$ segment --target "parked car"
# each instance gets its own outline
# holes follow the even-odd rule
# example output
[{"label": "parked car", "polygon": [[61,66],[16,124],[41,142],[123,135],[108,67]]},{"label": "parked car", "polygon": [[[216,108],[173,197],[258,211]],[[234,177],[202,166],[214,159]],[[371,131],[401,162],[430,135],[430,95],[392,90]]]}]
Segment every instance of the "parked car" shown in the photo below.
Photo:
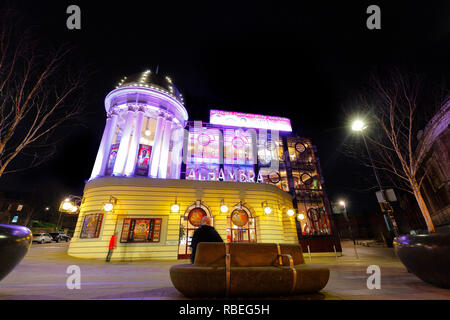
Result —
[{"label": "parked car", "polygon": [[52,240],[57,242],[64,241],[68,242],[70,239],[70,238],[66,233],[62,232],[54,232],[50,233],[50,235],[52,238]]},{"label": "parked car", "polygon": [[47,233],[35,233],[37,234],[33,234],[33,242],[37,242],[41,244],[46,243],[51,243],[53,238]]}]

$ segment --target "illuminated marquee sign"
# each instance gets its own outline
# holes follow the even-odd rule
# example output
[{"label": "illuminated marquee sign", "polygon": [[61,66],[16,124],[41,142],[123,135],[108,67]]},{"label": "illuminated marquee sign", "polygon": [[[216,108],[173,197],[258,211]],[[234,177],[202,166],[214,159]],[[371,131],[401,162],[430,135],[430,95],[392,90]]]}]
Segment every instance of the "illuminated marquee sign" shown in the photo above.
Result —
[{"label": "illuminated marquee sign", "polygon": [[230,126],[252,128],[274,130],[292,132],[291,122],[288,118],[255,114],[217,110],[210,110],[210,123],[212,124]]},{"label": "illuminated marquee sign", "polygon": [[217,171],[218,170],[210,170],[206,169],[206,172],[202,172],[203,170],[197,170],[191,169],[187,172],[186,179],[190,180],[227,181],[243,182],[264,183],[264,180],[260,171],[256,177],[253,170],[239,170],[236,172],[233,170],[225,170],[221,169]]}]

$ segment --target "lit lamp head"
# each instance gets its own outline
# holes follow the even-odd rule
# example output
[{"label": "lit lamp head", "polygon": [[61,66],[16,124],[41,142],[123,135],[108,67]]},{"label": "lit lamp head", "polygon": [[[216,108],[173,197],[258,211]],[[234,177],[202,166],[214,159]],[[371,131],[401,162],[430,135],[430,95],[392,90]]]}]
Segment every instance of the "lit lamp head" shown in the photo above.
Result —
[{"label": "lit lamp head", "polygon": [[61,206],[61,208],[65,211],[71,211],[71,209],[72,209],[74,205],[73,202],[71,202],[69,198],[68,198],[64,200]]},{"label": "lit lamp head", "polygon": [[347,205],[346,204],[344,200],[340,200],[339,203],[339,205],[343,206]]},{"label": "lit lamp head", "polygon": [[305,219],[305,215],[301,213],[299,214],[298,214],[297,218],[299,219],[297,220],[301,220],[300,221]]},{"label": "lit lamp head", "polygon": [[292,209],[288,209],[287,211],[287,215],[289,216],[293,216],[295,213],[294,209],[290,208]]},{"label": "lit lamp head", "polygon": [[263,201],[262,204],[263,209],[265,214],[271,214],[272,212],[272,208],[269,206],[267,201]]},{"label": "lit lamp head", "polygon": [[[79,212],[80,206],[82,200],[80,197],[71,195],[64,199],[61,203],[59,209],[60,212],[65,212],[71,214],[75,214]],[[50,207],[46,207],[45,210],[48,211],[50,210]]]},{"label": "lit lamp head", "polygon": [[114,206],[112,203],[106,203],[105,205],[104,203],[103,209],[104,211],[109,212],[113,210]]},{"label": "lit lamp head", "polygon": [[175,202],[176,203],[172,204],[171,209],[171,211],[175,213],[179,212],[180,208],[180,207],[177,203],[177,198],[175,198]]},{"label": "lit lamp head", "polygon": [[103,210],[106,212],[112,212],[117,201],[116,197],[110,196],[109,202],[105,203],[103,207]]},{"label": "lit lamp head", "polygon": [[224,204],[224,200],[222,198],[220,210],[223,214],[224,213],[228,212],[228,207]]},{"label": "lit lamp head", "polygon": [[364,130],[367,126],[362,120],[358,119],[357,119],[353,121],[352,126],[352,130],[355,131],[359,132]]}]

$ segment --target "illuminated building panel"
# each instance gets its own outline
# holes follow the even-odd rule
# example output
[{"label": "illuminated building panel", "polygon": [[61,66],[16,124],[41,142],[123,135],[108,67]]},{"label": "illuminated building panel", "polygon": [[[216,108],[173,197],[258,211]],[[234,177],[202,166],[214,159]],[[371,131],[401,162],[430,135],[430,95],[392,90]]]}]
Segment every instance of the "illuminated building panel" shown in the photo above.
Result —
[{"label": "illuminated building panel", "polygon": [[288,118],[273,116],[255,114],[236,112],[227,111],[219,110],[210,110],[210,123],[218,125],[231,126],[246,128],[251,128],[266,129],[282,131],[287,132],[292,132],[291,122]]}]

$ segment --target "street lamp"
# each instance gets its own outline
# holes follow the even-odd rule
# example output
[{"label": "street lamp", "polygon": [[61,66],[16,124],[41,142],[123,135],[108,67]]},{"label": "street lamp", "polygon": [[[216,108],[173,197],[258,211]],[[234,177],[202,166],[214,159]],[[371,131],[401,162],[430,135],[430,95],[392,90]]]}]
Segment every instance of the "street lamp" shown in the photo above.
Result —
[{"label": "street lamp", "polygon": [[364,130],[367,126],[364,122],[363,120],[357,119],[352,123],[352,130],[355,131],[360,131]]},{"label": "street lamp", "polygon": [[340,200],[339,203],[343,208],[344,212],[344,216],[347,222],[347,224],[350,234],[352,240],[354,244],[354,248],[356,257],[359,258],[357,253],[356,246],[356,242],[354,238],[350,222],[348,218],[346,207],[346,203],[344,200]]},{"label": "street lamp", "polygon": [[79,212],[80,206],[82,199],[78,196],[70,195],[64,199],[61,203],[59,208],[59,212],[60,212],[56,228],[59,230],[59,226],[61,218],[62,213],[65,212],[71,214],[76,214]]},{"label": "street lamp", "polygon": [[356,244],[355,239],[354,239],[352,230],[350,222],[348,216],[346,208],[346,202],[344,200],[340,200],[339,203],[339,205],[343,207],[343,210],[344,216],[347,222],[347,224],[351,238],[354,244],[355,246]]},{"label": "street lamp", "polygon": [[[369,157],[372,168],[378,185],[383,202],[387,202],[378,174],[376,169],[369,149],[366,141],[365,136],[363,131],[367,128],[367,124],[362,120],[361,119],[357,119],[353,121],[352,126],[352,130],[356,132],[360,132],[363,139],[366,150]],[[394,217],[391,212],[388,216],[390,223],[393,227],[393,230],[396,238],[397,236],[398,238],[399,234],[397,224]]]}]

